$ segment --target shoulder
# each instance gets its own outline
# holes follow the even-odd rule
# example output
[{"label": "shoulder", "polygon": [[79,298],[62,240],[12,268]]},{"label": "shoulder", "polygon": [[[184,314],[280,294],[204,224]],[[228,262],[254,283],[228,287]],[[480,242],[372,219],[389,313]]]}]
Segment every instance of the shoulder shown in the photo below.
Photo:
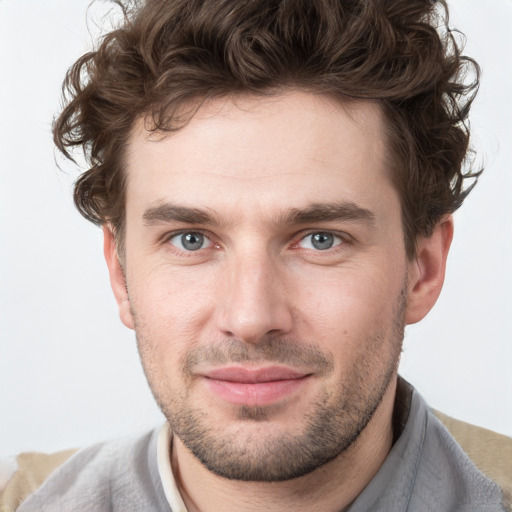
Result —
[{"label": "shoulder", "polygon": [[[405,383],[410,390],[408,403],[402,399],[402,403],[406,405],[407,418],[402,430],[383,465],[369,486],[373,485],[373,494],[378,496],[378,502],[385,505],[375,510],[409,510],[427,512],[449,511],[454,512],[505,512],[503,491],[495,481],[481,471],[465,452],[455,438],[437,417],[421,395],[410,384]],[[374,510],[360,507],[353,510]]]},{"label": "shoulder", "polygon": [[10,512],[15,510],[27,496],[37,490],[53,471],[60,466],[74,454],[78,450],[74,449],[49,454],[33,452],[22,453],[15,458],[3,458],[0,462],[0,470],[5,480],[1,486],[0,501],[0,512]]},{"label": "shoulder", "polygon": [[[18,468],[5,487],[0,502],[0,512],[10,512],[16,510],[23,501],[20,511],[61,510],[92,510],[96,511],[109,510],[112,499],[132,498],[130,488],[136,485],[142,486],[151,484],[151,471],[148,467],[150,446],[156,435],[157,430],[135,438],[98,444],[78,451],[72,450],[51,455],[38,453],[18,455]],[[135,497],[134,503],[140,503],[140,497]],[[129,507],[124,510],[133,510]],[[141,483],[141,478],[146,480]]]},{"label": "shoulder", "polygon": [[453,418],[433,409],[434,414],[454,438],[463,451],[480,471],[491,480],[497,483],[502,490],[505,503],[510,511],[512,508],[512,439],[506,436]]}]

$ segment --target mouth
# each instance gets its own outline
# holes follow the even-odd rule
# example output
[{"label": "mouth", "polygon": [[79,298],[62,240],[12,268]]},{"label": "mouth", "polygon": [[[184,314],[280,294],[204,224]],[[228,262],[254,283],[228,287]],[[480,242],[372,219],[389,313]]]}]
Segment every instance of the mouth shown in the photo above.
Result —
[{"label": "mouth", "polygon": [[254,369],[239,367],[216,368],[201,374],[208,389],[221,399],[234,404],[252,406],[261,406],[273,404],[295,393],[308,381],[312,374],[305,373],[289,368],[276,366]]}]

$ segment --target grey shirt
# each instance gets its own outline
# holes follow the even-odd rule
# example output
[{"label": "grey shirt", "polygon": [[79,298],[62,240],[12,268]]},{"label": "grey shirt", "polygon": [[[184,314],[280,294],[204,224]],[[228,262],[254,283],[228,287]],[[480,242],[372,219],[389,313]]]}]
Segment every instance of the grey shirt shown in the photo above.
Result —
[{"label": "grey shirt", "polygon": [[[401,380],[395,408],[395,428],[397,439],[380,470],[346,511],[351,512],[375,511],[394,512],[504,512],[501,489],[478,470],[431,411],[417,391]],[[81,450],[53,473],[42,486],[21,505],[18,512],[111,512],[153,511],[158,512],[184,512],[171,509],[165,493],[157,461],[157,447],[158,429],[136,439],[105,443]]]}]

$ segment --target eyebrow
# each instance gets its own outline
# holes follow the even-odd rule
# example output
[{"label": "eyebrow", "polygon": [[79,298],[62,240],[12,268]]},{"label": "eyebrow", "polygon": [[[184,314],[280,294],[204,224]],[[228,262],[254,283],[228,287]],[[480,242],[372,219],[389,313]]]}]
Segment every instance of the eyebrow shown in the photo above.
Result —
[{"label": "eyebrow", "polygon": [[[341,202],[339,203],[319,203],[312,204],[303,209],[295,208],[290,208],[279,214],[273,219],[273,223],[279,225],[298,225],[322,222],[345,221],[355,221],[362,222],[370,226],[375,225],[375,214],[370,210],[359,206],[352,202]],[[147,209],[143,215],[144,223],[149,226],[162,223],[179,222],[189,224],[218,225],[219,224],[213,215],[202,209],[181,206],[171,203],[165,203]]]},{"label": "eyebrow", "polygon": [[277,219],[279,223],[291,225],[304,224],[319,222],[346,221],[355,221],[362,222],[372,227],[375,223],[375,214],[370,210],[359,206],[352,202],[341,202],[339,203],[325,203],[313,204],[303,209],[298,209],[292,208],[280,215]]},{"label": "eyebrow", "polygon": [[205,211],[200,209],[181,206],[169,203],[165,203],[148,209],[143,213],[143,218],[146,225],[153,225],[161,223],[178,222],[189,224],[200,224],[213,225],[217,224],[213,216]]}]

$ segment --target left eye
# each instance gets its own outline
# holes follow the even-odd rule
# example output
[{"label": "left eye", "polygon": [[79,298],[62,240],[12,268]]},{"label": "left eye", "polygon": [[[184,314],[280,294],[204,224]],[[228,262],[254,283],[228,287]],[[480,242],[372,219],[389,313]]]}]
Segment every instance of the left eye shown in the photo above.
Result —
[{"label": "left eye", "polygon": [[169,243],[174,246],[181,250],[188,251],[195,251],[209,247],[213,244],[206,236],[199,232],[184,232],[186,233],[181,233],[174,236],[169,239]]},{"label": "left eye", "polygon": [[329,232],[316,232],[308,235],[301,240],[298,245],[302,248],[315,250],[322,251],[330,249],[343,243],[341,237]]}]

